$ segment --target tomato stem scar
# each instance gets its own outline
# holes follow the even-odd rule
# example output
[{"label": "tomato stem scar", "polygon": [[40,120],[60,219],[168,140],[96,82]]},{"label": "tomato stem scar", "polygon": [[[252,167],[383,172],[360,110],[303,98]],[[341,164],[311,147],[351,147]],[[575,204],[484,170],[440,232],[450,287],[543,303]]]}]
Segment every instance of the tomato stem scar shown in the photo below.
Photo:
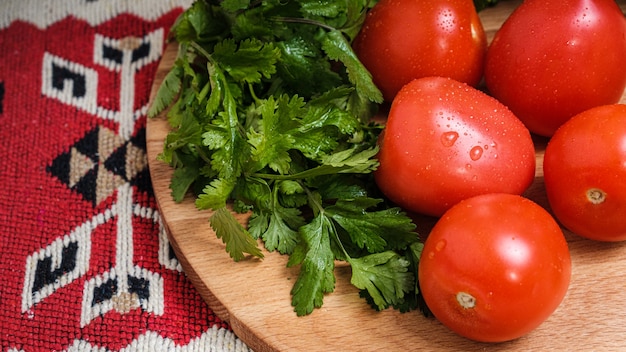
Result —
[{"label": "tomato stem scar", "polygon": [[469,294],[470,293],[462,292],[458,292],[456,296],[457,301],[463,308],[468,309],[474,308],[476,304],[476,298]]},{"label": "tomato stem scar", "polygon": [[593,204],[599,204],[604,202],[606,198],[606,193],[600,189],[595,188],[591,188],[587,190],[586,195],[588,200]]}]

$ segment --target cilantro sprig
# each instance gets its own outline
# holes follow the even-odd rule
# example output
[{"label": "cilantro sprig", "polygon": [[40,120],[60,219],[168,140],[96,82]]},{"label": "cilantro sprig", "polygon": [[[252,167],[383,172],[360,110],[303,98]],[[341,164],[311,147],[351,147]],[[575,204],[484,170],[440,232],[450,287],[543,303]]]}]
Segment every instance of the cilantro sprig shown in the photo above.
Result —
[{"label": "cilantro sprig", "polygon": [[[300,272],[291,292],[294,309],[298,315],[306,315],[322,305],[324,296],[335,289],[334,267],[337,260],[348,262],[352,270],[351,282],[377,310],[392,306],[404,310],[416,307],[417,284],[416,275],[421,247],[414,223],[398,208],[387,205],[374,186],[371,173],[378,167],[376,140],[383,127],[369,121],[383,97],[368,72],[351,49],[351,41],[358,31],[370,4],[363,0],[267,0],[256,2],[245,0],[197,1],[178,18],[172,32],[179,46],[178,58],[161,85],[148,114],[152,117],[166,111],[171,128],[159,159],[175,168],[170,186],[173,199],[180,202],[188,192],[194,195],[197,209],[211,209],[210,225],[226,246],[226,250],[236,262],[250,256],[263,258],[259,240],[268,251],[276,251],[289,256],[288,266],[299,266]],[[250,212],[247,227],[237,221],[234,212]]]}]

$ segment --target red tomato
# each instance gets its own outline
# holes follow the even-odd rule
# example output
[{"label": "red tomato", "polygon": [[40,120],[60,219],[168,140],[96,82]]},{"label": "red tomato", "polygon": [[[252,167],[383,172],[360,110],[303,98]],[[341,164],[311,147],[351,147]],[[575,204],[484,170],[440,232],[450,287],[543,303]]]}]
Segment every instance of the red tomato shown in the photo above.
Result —
[{"label": "red tomato", "polygon": [[626,240],[626,105],[617,104],[593,108],[575,116],[558,129],[549,142],[544,155],[544,180],[549,203],[556,217],[566,228],[579,235],[592,239],[606,241],[619,241]]},{"label": "red tomato", "polygon": [[485,66],[485,80],[490,93],[511,109],[527,126],[531,132],[550,137],[558,127],[574,115],[595,106],[618,102],[626,85],[626,20],[614,0],[526,0],[516,9],[497,32],[488,50]]},{"label": "red tomato", "polygon": [[409,211],[435,216],[439,216],[459,201],[479,194],[497,192],[520,194],[526,190],[534,179],[535,167],[534,145],[529,132],[519,120],[503,105],[493,98],[466,84],[442,77],[428,77],[415,80],[403,87],[392,103],[384,132],[379,139],[380,149],[378,157],[380,165],[374,174],[377,185],[388,198]]},{"label": "red tomato", "polygon": [[465,200],[454,206],[438,221],[426,240],[418,270],[421,292],[428,307],[439,321],[453,331],[470,339],[487,342],[499,342],[515,339],[528,333],[537,327],[551,315],[561,303],[567,291],[571,276],[571,260],[567,243],[559,226],[549,213],[536,203],[520,196],[505,194],[487,194]]},{"label": "red tomato", "polygon": [[440,76],[449,77],[476,86],[482,78],[487,42],[484,30],[471,0],[452,0],[448,1],[434,0],[427,1],[405,0],[380,0],[368,14],[362,27],[353,44],[356,54],[372,75],[374,82],[382,92],[385,100],[390,102],[401,87],[416,78],[431,76]]}]

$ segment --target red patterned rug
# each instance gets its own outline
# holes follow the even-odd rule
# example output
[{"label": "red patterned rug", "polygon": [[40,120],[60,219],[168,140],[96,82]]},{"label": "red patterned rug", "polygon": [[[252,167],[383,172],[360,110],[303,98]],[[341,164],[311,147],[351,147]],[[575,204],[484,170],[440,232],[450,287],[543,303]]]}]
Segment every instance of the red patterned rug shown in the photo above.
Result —
[{"label": "red patterned rug", "polygon": [[147,106],[153,77],[165,46],[168,30],[189,0],[3,0],[0,4],[0,237],[0,345],[4,351],[249,351],[246,347],[206,305],[187,279],[169,245],[152,192],[145,153],[145,130]]}]

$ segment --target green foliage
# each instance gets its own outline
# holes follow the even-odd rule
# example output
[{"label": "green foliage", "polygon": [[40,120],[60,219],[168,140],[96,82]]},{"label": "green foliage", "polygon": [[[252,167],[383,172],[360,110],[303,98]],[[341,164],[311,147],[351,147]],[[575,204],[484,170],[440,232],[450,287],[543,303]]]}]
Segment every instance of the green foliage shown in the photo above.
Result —
[{"label": "green foliage", "polygon": [[[411,220],[397,208],[388,207],[382,200],[371,197],[371,173],[378,167],[376,141],[381,128],[368,122],[383,97],[368,72],[351,49],[350,41],[356,34],[371,3],[360,0],[308,0],[251,2],[247,0],[197,1],[178,18],[172,31],[179,45],[178,58],[159,89],[149,113],[153,117],[166,110],[171,129],[159,158],[175,169],[171,183],[172,196],[178,202],[192,192],[197,209],[211,209],[210,224],[232,258],[237,261],[250,256],[263,257],[258,240],[269,250],[289,255],[288,266],[300,266],[300,273],[292,289],[292,303],[297,314],[304,315],[321,306],[325,295],[335,288],[334,262],[344,260],[352,265],[352,283],[374,300],[377,309],[400,305],[417,288],[411,246],[419,241]],[[247,226],[240,225],[230,209],[252,214]]]}]

